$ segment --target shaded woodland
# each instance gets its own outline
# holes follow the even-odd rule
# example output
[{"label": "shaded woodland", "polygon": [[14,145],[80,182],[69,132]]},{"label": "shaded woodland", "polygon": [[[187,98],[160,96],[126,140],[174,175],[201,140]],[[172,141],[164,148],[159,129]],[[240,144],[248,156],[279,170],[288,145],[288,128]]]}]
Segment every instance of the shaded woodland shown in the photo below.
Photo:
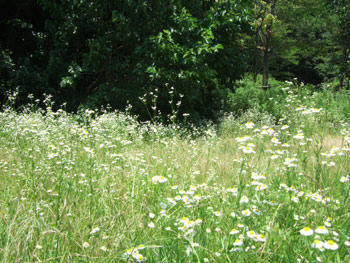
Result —
[{"label": "shaded woodland", "polygon": [[298,0],[294,1],[280,0],[229,0],[225,1],[215,0],[162,1],[146,0],[98,0],[94,1],[74,0],[51,1],[47,0],[21,0],[17,1],[1,1],[0,62],[0,84],[1,104],[6,102],[8,92],[18,89],[19,95],[17,102],[18,106],[28,102],[28,95],[42,99],[45,94],[51,94],[58,107],[64,104],[67,111],[108,105],[113,109],[123,109],[131,103],[133,113],[147,119],[147,106],[143,102],[149,94],[155,94],[157,106],[164,115],[172,111],[169,102],[181,100],[180,113],[188,113],[195,119],[215,119],[220,111],[225,110],[228,94],[236,92],[237,82],[248,75],[256,81],[259,74],[262,80],[256,83],[266,90],[270,88],[269,77],[282,81],[296,78],[300,82],[316,85],[328,82],[338,89],[349,87],[350,0]]}]

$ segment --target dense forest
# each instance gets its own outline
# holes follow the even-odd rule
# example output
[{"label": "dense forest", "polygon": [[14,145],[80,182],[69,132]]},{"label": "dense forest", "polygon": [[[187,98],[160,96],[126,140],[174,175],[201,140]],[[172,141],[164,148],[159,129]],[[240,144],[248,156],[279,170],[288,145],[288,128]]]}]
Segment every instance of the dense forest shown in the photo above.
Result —
[{"label": "dense forest", "polygon": [[27,103],[31,97],[42,99],[45,94],[51,94],[58,108],[64,104],[67,111],[76,111],[81,108],[99,107],[108,105],[113,109],[124,109],[131,104],[133,113],[145,118],[155,104],[164,115],[178,107],[179,113],[189,113],[193,119],[215,119],[224,108],[228,97],[237,90],[238,81],[248,76],[263,90],[268,90],[271,86],[269,79],[273,78],[281,81],[295,79],[300,83],[312,84],[317,87],[326,82],[331,83],[335,89],[349,88],[350,64],[350,0],[188,0],[184,1],[176,0],[161,1],[157,0],[97,0],[93,1],[79,0],[27,0],[9,1],[1,0],[0,61],[0,84],[1,104],[6,103],[8,93],[18,89],[17,107]]}]

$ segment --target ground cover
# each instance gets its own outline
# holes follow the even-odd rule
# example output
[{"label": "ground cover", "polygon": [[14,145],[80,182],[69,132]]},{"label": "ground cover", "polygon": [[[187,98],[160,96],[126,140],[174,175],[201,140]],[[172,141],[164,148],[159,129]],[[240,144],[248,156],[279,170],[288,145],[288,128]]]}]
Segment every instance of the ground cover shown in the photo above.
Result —
[{"label": "ground cover", "polygon": [[79,115],[60,110],[53,112],[48,105],[46,111],[25,109],[19,113],[6,106],[0,114],[0,257],[3,262],[260,262],[350,262],[350,126],[348,121],[336,115],[337,105],[332,101],[324,107],[319,107],[320,96],[288,83],[280,87],[281,98],[272,97],[270,101],[275,104],[282,116],[278,119],[266,113],[252,109],[240,116],[226,115],[218,125],[208,125],[204,128],[184,129],[175,124],[139,123],[133,116],[118,112],[105,112],[100,114],[88,109]]}]

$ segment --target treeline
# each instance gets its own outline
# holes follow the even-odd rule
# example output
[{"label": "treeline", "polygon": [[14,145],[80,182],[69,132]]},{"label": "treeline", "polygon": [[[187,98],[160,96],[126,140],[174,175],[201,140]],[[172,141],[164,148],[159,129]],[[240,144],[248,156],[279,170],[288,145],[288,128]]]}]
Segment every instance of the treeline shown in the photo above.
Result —
[{"label": "treeline", "polygon": [[225,105],[228,93],[235,91],[235,82],[248,72],[256,79],[257,74],[263,74],[261,88],[269,89],[268,76],[283,80],[293,78],[313,84],[336,80],[340,88],[349,84],[350,0],[185,0],[97,0],[93,1],[79,0],[28,0],[8,1],[2,0],[1,4],[0,81],[1,103],[5,102],[7,92],[19,88],[18,105],[26,103],[30,93],[36,98],[42,98],[43,94],[51,94],[58,106],[64,103],[67,110],[74,111],[81,107],[98,107],[102,105],[122,110],[131,103],[133,112],[145,119],[155,108],[166,116],[177,107],[179,116],[188,112],[193,119],[208,118],[212,120]]}]

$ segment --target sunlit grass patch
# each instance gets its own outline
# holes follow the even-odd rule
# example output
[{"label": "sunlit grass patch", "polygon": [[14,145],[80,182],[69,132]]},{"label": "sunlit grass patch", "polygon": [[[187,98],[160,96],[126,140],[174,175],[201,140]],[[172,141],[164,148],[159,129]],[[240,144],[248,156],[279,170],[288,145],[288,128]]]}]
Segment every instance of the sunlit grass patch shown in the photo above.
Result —
[{"label": "sunlit grass patch", "polygon": [[334,120],[327,120],[323,111],[314,110],[312,99],[303,102],[306,106],[301,107],[297,93],[292,93],[285,108],[286,116],[279,120],[260,122],[255,117],[264,115],[266,120],[272,120],[261,113],[254,117],[252,112],[240,117],[228,116],[218,128],[212,125],[192,133],[170,125],[147,123],[140,124],[135,118],[126,114],[115,112],[98,115],[88,109],[80,116],[70,115],[61,110],[57,112],[25,112],[21,114],[6,108],[0,115],[1,152],[0,163],[2,198],[0,204],[0,234],[1,238],[0,257],[7,262],[56,261],[113,262],[273,262],[349,262],[350,174],[350,125],[343,120],[334,130]]}]

